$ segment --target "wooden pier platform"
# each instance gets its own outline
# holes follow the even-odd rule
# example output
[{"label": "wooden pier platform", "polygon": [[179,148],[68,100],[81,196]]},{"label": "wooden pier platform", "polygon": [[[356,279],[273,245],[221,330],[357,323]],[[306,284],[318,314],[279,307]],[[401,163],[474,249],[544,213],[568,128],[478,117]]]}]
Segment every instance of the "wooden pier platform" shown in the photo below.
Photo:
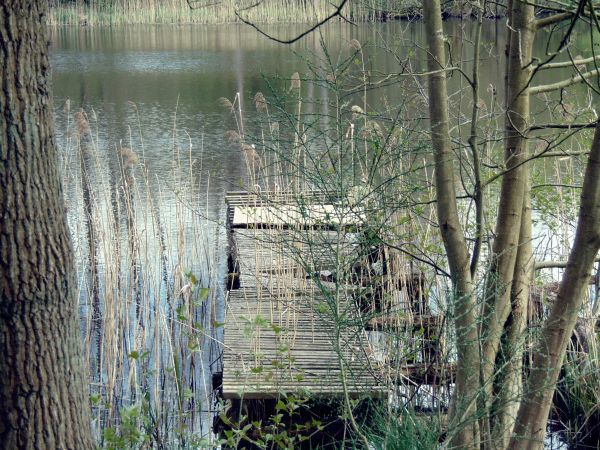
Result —
[{"label": "wooden pier platform", "polygon": [[372,355],[364,327],[357,321],[353,322],[357,312],[352,296],[353,286],[342,287],[328,280],[328,276],[335,273],[340,257],[351,258],[357,248],[344,229],[359,227],[362,220],[361,211],[356,208],[341,209],[334,200],[322,193],[310,192],[299,197],[290,193],[274,193],[254,194],[235,192],[227,195],[230,251],[230,271],[236,271],[227,296],[227,308],[224,329],[222,395],[226,398],[260,399],[301,392],[320,395],[378,396],[383,393],[378,362]]}]

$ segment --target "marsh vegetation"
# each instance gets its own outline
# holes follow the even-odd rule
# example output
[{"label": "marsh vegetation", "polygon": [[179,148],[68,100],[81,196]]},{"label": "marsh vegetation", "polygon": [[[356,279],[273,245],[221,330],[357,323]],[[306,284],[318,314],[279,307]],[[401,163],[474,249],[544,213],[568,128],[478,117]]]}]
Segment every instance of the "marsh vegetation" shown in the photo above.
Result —
[{"label": "marsh vegetation", "polygon": [[[414,448],[432,448],[438,440],[455,436],[466,423],[448,421],[452,383],[434,388],[394,372],[417,362],[451,369],[457,358],[455,318],[464,312],[456,308],[446,250],[439,232],[426,81],[425,33],[421,23],[350,27],[334,24],[295,47],[298,57],[239,28],[198,32],[195,28],[55,29],[54,76],[58,137],[69,218],[76,251],[82,321],[89,367],[96,439],[108,448],[201,448],[216,445],[211,419],[231,407],[218,401],[211,374],[219,370],[219,349],[225,321],[225,191],[243,188],[257,192],[318,190],[337,198],[347,207],[362,206],[366,218],[363,232],[351,236],[361,244],[350,257],[339,248],[328,248],[337,261],[333,284],[361,286],[356,299],[360,320],[335,315],[336,323],[368,338],[377,363],[373,379],[389,387],[390,402],[372,406],[370,422],[361,420],[362,403],[341,403],[336,417],[311,418],[300,435],[309,435],[336,421],[348,446],[359,445],[366,439],[383,449],[411,441]],[[456,21],[444,25],[455,68],[448,77],[451,148],[456,161],[457,207],[469,251],[481,254],[473,272],[473,292],[482,299],[495,236],[495,220],[506,164],[502,154],[505,112],[503,78],[505,32],[496,23]],[[592,140],[591,130],[572,126],[595,121],[596,84],[581,84],[556,93],[546,92],[532,97],[528,146],[539,157],[531,162],[532,248],[538,268],[532,277],[526,328],[515,338],[526,371],[540,326],[556,299],[556,287],[564,268],[543,262],[564,261],[572,245],[585,162]],[[580,441],[596,432],[590,425],[599,412],[595,381],[600,370],[595,325],[599,308],[597,283],[586,289],[555,401],[554,424],[561,423],[562,440]],[[282,421],[268,424],[240,413],[223,443],[269,448],[295,444]],[[313,398],[282,396],[267,420],[305,408]],[[573,33],[569,50],[580,61],[594,48],[584,27]],[[539,79],[549,85],[584,69],[565,60],[558,72],[542,71]],[[139,10],[154,22],[187,21],[158,9]],[[479,87],[476,99],[472,94],[473,48],[479,41]],[[545,35],[535,52],[561,44],[559,31]],[[306,251],[294,254],[303,267],[311,267],[311,249],[322,244],[307,242]],[[432,335],[421,321],[425,315],[441,318]],[[94,24],[119,22],[99,12]],[[482,191],[483,207],[476,205],[474,185]],[[477,162],[471,157],[472,142],[479,149]],[[419,295],[407,287],[416,279]],[[57,17],[55,23],[70,23],[74,19]],[[378,319],[387,327],[371,326]],[[518,400],[518,391],[505,402]]]}]

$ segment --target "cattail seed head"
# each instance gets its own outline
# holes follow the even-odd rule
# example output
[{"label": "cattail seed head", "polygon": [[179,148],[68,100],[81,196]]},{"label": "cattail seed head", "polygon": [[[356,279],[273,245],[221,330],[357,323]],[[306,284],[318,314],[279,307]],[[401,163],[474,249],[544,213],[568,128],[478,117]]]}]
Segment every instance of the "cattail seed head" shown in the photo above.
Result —
[{"label": "cattail seed head", "polygon": [[90,133],[90,127],[84,111],[81,108],[74,113],[74,121],[77,132],[80,136]]},{"label": "cattail seed head", "polygon": [[229,130],[224,133],[224,135],[225,139],[229,142],[233,142],[238,143],[242,140],[238,132],[234,130]]},{"label": "cattail seed head", "polygon": [[224,97],[222,97],[217,100],[217,101],[220,106],[227,109],[233,109],[233,105],[231,101],[228,99]]},{"label": "cattail seed head", "polygon": [[351,48],[356,50],[359,51],[362,49],[361,43],[356,39],[352,39],[351,41],[350,39],[349,45]]},{"label": "cattail seed head", "polygon": [[300,76],[298,72],[294,72],[291,77],[291,81],[290,90],[295,89],[300,89],[301,85],[301,83]]},{"label": "cattail seed head", "polygon": [[257,111],[260,112],[265,112],[268,110],[267,106],[267,102],[265,97],[261,92],[257,92],[254,97],[255,106]]}]

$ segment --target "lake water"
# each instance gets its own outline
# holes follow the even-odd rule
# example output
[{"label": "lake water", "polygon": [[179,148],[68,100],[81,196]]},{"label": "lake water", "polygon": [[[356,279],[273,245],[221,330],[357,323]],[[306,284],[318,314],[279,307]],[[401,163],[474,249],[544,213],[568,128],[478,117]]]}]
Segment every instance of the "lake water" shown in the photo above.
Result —
[{"label": "lake water", "polygon": [[[331,119],[329,101],[343,102],[349,111],[354,104],[390,118],[399,111],[418,128],[426,117],[425,78],[407,74],[426,70],[423,23],[395,23],[368,25],[332,24],[289,47],[274,43],[246,26],[131,26],[124,28],[54,28],[51,33],[51,57],[57,141],[62,151],[68,207],[78,261],[84,334],[90,359],[97,424],[114,421],[119,406],[148,401],[166,430],[182,424],[202,436],[209,432],[205,413],[213,408],[210,379],[218,351],[219,325],[223,318],[224,236],[224,192],[239,189],[247,182],[246,157],[239,147],[225,138],[227,131],[261,134],[253,98],[257,92],[279,99],[280,116],[293,115],[298,99],[282,100],[284,94],[298,95],[290,91],[292,73],[300,73],[303,115],[319,117],[317,123]],[[486,22],[483,29],[482,96],[484,107],[492,111],[495,99],[502,99],[505,30],[499,22]],[[445,23],[456,62],[473,38],[474,28],[470,22]],[[334,98],[325,81],[345,66],[349,87]],[[468,84],[455,73],[450,80],[451,102],[459,103],[457,92],[468,89]],[[284,37],[304,30],[300,26],[270,27],[266,31]],[[380,89],[357,90],[365,76],[381,83]],[[539,121],[552,116],[546,105],[533,103]],[[539,83],[557,80],[569,72],[540,74]],[[80,125],[73,113],[83,107],[90,132]],[[242,114],[242,119],[223,106],[222,96],[229,99]],[[586,104],[586,92],[577,89],[573,108]],[[458,129],[466,125],[469,109],[463,104],[465,116],[455,118]],[[404,74],[384,81],[384,74]],[[545,52],[541,42],[536,52]],[[94,297],[104,300],[94,306]]]},{"label": "lake water", "polygon": [[[225,190],[238,188],[242,175],[242,155],[237,147],[227,143],[223,134],[236,126],[232,118],[217,100],[222,97],[232,99],[240,92],[246,120],[251,121],[255,114],[252,99],[259,90],[268,97],[273,91],[286,92],[295,71],[308,80],[327,76],[328,65],[335,66],[356,52],[349,44],[356,38],[364,47],[365,69],[376,82],[382,74],[425,71],[424,28],[421,22],[409,23],[395,22],[387,24],[349,26],[333,24],[291,46],[286,46],[270,41],[247,26],[131,26],[124,28],[56,28],[52,30],[52,64],[58,142],[64,141],[68,126],[64,106],[69,98],[71,111],[80,108],[95,112],[101,147],[140,147],[143,141],[144,161],[150,173],[163,180],[169,179],[174,145],[188,150],[191,144],[193,160],[201,156],[206,172],[211,174],[210,200],[215,209]],[[482,40],[481,90],[484,103],[491,108],[490,91],[502,98],[503,65],[505,37],[501,22],[485,22]],[[392,110],[402,104],[406,94],[406,85],[397,84],[411,78],[406,75],[387,83],[387,88],[370,90],[367,94],[368,109],[372,111]],[[461,51],[468,59],[468,41],[475,37],[472,22],[450,21],[446,25],[454,59],[458,61]],[[331,94],[315,80],[302,85],[303,114],[322,112]],[[299,25],[281,27],[268,27],[267,31],[277,36],[288,36],[303,30]],[[467,90],[466,82],[455,73],[450,80],[451,99],[460,90]],[[568,69],[562,72],[541,72],[537,79],[540,83],[558,79],[570,73]],[[362,103],[360,94],[348,95],[343,99],[350,106]],[[415,76],[413,90],[424,89],[426,78]],[[414,119],[426,116],[426,111],[414,111]],[[540,40],[536,53],[543,54],[546,48]]]}]

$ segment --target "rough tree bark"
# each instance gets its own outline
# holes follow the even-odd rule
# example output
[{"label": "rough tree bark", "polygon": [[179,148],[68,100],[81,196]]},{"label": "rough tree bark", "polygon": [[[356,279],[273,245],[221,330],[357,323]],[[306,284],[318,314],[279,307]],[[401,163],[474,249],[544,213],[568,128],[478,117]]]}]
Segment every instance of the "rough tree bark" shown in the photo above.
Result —
[{"label": "rough tree bark", "polygon": [[537,346],[521,404],[517,417],[515,429],[509,447],[514,450],[538,450],[543,448],[543,440],[555,387],[566,352],[567,345],[576,323],[578,314],[589,282],[591,271],[600,247],[600,160],[600,121],[596,128],[584,178],[577,226],[574,243],[569,255],[567,266],[561,281],[557,298],[548,318],[545,322]]},{"label": "rough tree bark", "polygon": [[82,362],[77,310],[74,268],[56,159],[50,94],[48,86],[50,71],[47,53],[48,41],[45,25],[47,2],[43,0],[4,0],[0,6],[0,330],[0,449],[93,449],[88,399]]},{"label": "rough tree bark", "polygon": [[423,1],[424,16],[428,41],[429,100],[430,122],[434,154],[438,221],[447,256],[452,278],[457,342],[457,376],[449,427],[452,446],[458,448],[478,448],[479,432],[476,418],[476,388],[479,384],[479,361],[478,338],[476,322],[476,300],[474,295],[469,254],[462,226],[459,219],[456,201],[454,159],[449,130],[448,103],[445,54],[440,2],[439,0]]}]

